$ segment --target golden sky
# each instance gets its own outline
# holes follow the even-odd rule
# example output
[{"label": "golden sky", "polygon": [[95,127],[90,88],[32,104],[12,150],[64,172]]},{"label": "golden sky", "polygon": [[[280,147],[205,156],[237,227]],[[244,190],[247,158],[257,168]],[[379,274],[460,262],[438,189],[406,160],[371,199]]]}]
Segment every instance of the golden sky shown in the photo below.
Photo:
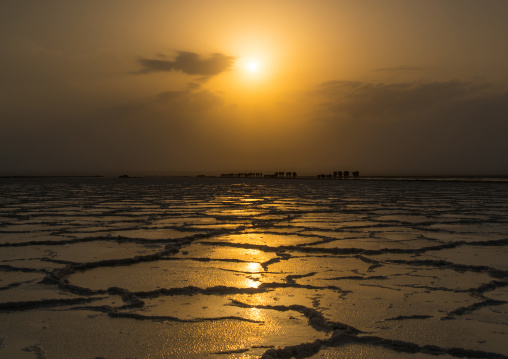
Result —
[{"label": "golden sky", "polygon": [[20,1],[7,0],[0,2],[0,175],[31,174],[219,174],[223,172],[253,172],[294,171],[303,174],[329,173],[335,170],[359,170],[362,174],[409,175],[508,175],[508,86],[508,2],[501,0],[386,0],[242,1],[207,0],[165,1],[160,0]]}]

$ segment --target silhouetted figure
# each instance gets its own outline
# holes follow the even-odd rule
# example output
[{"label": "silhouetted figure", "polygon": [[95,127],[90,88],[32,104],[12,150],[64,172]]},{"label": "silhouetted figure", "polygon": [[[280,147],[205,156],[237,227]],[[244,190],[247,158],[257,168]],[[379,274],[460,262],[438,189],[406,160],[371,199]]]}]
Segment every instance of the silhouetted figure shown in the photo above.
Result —
[{"label": "silhouetted figure", "polygon": [[352,174],[354,179],[358,179],[359,177],[359,171],[356,171],[352,172]]},{"label": "silhouetted figure", "polygon": [[343,171],[344,180],[345,179],[349,179],[349,171]]},{"label": "silhouetted figure", "polygon": [[343,174],[342,171],[338,171],[338,178],[341,180],[343,178]]}]

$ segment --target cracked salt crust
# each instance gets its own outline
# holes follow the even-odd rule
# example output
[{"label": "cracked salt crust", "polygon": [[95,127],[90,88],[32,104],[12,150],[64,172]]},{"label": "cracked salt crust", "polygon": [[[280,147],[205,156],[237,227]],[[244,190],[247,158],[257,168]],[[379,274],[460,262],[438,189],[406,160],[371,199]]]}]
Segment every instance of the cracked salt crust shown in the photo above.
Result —
[{"label": "cracked salt crust", "polygon": [[0,357],[33,358],[153,357],[192,358],[259,357],[368,358],[508,358],[508,286],[506,260],[508,245],[508,192],[504,183],[427,183],[343,181],[250,181],[231,183],[216,179],[142,179],[128,184],[108,179],[71,180],[55,179],[55,183],[34,179],[29,187],[24,182],[4,179],[0,185]]}]

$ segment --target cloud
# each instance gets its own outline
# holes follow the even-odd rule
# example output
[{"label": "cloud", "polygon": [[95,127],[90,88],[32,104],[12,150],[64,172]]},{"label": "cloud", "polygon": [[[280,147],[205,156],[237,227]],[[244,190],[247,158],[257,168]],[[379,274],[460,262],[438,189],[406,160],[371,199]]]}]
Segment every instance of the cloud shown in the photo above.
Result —
[{"label": "cloud", "polygon": [[322,97],[319,107],[319,113],[324,114],[328,113],[333,117],[340,116],[358,120],[364,118],[381,119],[390,116],[391,120],[406,119],[410,116],[426,113],[437,107],[442,110],[444,106],[471,100],[483,96],[489,96],[488,91],[492,86],[485,84],[479,84],[458,81],[422,83],[418,82],[397,83],[393,84],[358,82],[341,81],[333,81],[322,84],[314,91]]},{"label": "cloud", "polygon": [[179,71],[191,75],[198,75],[207,77],[214,76],[231,69],[236,58],[233,56],[229,56],[219,53],[215,53],[207,58],[203,58],[199,55],[192,52],[180,51],[174,60],[172,61],[157,59],[140,59],[139,63],[143,68],[140,70],[132,73],[139,74],[144,74],[156,72],[162,72]]},{"label": "cloud", "polygon": [[[34,114],[32,118],[22,119],[15,118],[0,121],[0,175],[19,174],[80,174],[84,173],[101,174],[112,174],[133,173],[130,171],[146,171],[146,173],[168,173],[174,170],[196,170],[212,159],[221,158],[221,147],[217,145],[227,140],[228,125],[222,118],[229,112],[224,110],[222,97],[211,91],[203,88],[199,84],[191,83],[188,88],[180,91],[168,91],[134,101],[126,101],[122,105],[103,108],[86,113],[82,111],[63,111],[60,115],[53,111],[49,112]],[[4,113],[0,107],[0,115]]]},{"label": "cloud", "polygon": [[197,113],[195,112],[203,111],[218,106],[223,105],[223,99],[208,90],[202,90],[194,83],[189,83],[189,89],[178,91],[168,91],[160,93],[157,97],[156,103],[171,108],[172,112]]},{"label": "cloud", "polygon": [[317,104],[314,109],[314,118],[323,142],[328,144],[322,153],[329,153],[343,161],[350,159],[355,165],[377,173],[448,174],[505,174],[508,167],[508,143],[504,137],[508,130],[508,91],[506,87],[489,83],[479,83],[463,81],[433,82],[410,82],[393,84],[339,81],[323,83],[311,94]]}]

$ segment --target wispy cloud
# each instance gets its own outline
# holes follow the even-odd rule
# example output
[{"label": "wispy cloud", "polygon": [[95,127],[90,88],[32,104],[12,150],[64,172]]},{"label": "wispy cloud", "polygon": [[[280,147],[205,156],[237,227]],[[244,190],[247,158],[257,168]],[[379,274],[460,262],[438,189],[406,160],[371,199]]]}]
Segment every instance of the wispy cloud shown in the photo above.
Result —
[{"label": "wispy cloud", "polygon": [[133,72],[135,74],[144,74],[156,72],[162,72],[179,71],[191,75],[196,75],[208,77],[217,75],[230,69],[233,65],[236,58],[234,56],[230,56],[219,53],[213,53],[210,57],[206,58],[201,57],[199,54],[185,51],[180,51],[173,61],[158,59],[141,59],[138,61],[142,68],[143,69]]}]

